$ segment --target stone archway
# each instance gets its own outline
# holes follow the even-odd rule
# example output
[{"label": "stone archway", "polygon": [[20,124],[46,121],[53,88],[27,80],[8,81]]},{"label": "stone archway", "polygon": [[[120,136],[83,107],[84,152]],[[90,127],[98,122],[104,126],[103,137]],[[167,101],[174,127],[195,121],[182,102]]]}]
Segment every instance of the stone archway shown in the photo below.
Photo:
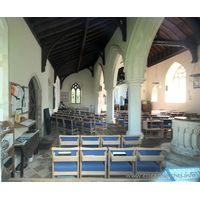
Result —
[{"label": "stone archway", "polygon": [[40,135],[38,136],[43,137],[44,135],[44,129],[42,125],[42,95],[41,86],[39,80],[36,75],[34,75],[29,82],[32,82],[34,86],[35,92],[35,104],[36,102],[35,111],[35,120],[37,121],[36,126],[37,130],[38,128],[39,130]]},{"label": "stone archway", "polygon": [[116,86],[118,71],[121,59],[123,60],[123,55],[122,51],[118,46],[114,45],[110,48],[108,55],[107,67],[108,65],[109,67],[105,69],[105,88],[107,92],[107,117],[106,122],[109,123],[115,123],[114,120],[114,91]]},{"label": "stone archway", "polygon": [[131,33],[129,41],[125,58],[125,63],[124,67],[126,76],[125,78],[128,86],[129,102],[128,115],[129,120],[130,122],[128,128],[127,135],[137,135],[139,134],[143,136],[141,129],[141,85],[146,79],[144,78],[145,74],[145,70],[147,62],[147,59],[152,43],[157,31],[161,24],[164,18],[152,18],[154,17],[147,18],[137,18],[135,24]]}]

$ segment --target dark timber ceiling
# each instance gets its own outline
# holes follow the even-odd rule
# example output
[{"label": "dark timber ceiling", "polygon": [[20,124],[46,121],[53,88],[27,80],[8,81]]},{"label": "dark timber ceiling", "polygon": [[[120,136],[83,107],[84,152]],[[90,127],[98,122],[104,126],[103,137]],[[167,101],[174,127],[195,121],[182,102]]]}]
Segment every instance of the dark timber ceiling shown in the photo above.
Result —
[{"label": "dark timber ceiling", "polygon": [[[125,17],[56,17],[24,17],[25,20],[42,49],[42,72],[44,72],[47,59],[48,59],[55,71],[54,81],[57,75],[61,81],[61,87],[65,78],[74,73],[77,73],[82,70],[87,68],[91,71],[92,77],[94,74],[94,65],[100,56],[103,60],[103,64],[105,64],[105,59],[104,50],[107,44],[118,27],[121,29],[121,40],[126,42],[126,32],[127,30]],[[189,49],[192,55],[192,59],[191,62],[197,62],[197,45],[200,44],[200,17],[193,18],[183,17],[166,17],[160,27],[155,37],[148,56],[147,65],[149,67],[156,64],[177,54]]]}]

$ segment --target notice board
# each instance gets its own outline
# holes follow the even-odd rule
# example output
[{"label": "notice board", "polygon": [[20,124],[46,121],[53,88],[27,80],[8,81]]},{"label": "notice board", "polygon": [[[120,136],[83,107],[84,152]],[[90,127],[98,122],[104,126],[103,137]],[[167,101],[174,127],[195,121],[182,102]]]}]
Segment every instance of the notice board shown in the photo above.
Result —
[{"label": "notice board", "polygon": [[61,101],[66,102],[68,103],[69,101],[69,92],[61,92]]},{"label": "notice board", "polygon": [[29,88],[25,86],[20,85],[12,82],[10,82],[9,85],[9,113],[10,117],[14,117],[16,112],[17,113],[24,114],[29,113]]}]

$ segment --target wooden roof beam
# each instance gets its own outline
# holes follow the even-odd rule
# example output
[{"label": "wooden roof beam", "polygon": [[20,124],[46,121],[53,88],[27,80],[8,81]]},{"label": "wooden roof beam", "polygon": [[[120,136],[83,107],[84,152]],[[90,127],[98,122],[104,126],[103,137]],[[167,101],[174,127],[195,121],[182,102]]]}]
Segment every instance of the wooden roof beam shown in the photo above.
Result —
[{"label": "wooden roof beam", "polygon": [[122,38],[125,43],[127,40],[127,26],[126,17],[121,17],[120,20],[115,17],[112,17],[111,20],[113,20],[119,27],[122,33]]},{"label": "wooden roof beam", "polygon": [[191,53],[192,57],[193,58],[192,63],[194,63],[198,61],[197,48],[198,45],[196,43],[188,41],[178,40],[168,40],[154,39],[153,44],[158,45],[169,46],[184,47],[188,48]]},{"label": "wooden roof beam", "polygon": [[89,16],[87,19],[86,17],[85,24],[83,35],[83,38],[81,47],[79,59],[76,72],[78,73],[80,66],[82,56],[83,52],[83,51],[85,44],[87,33],[88,28],[89,24]]}]

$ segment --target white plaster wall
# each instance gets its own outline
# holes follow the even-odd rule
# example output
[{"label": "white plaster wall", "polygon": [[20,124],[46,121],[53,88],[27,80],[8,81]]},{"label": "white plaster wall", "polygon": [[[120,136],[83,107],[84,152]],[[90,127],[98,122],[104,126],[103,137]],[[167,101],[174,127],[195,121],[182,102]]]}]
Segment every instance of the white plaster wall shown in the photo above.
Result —
[{"label": "white plaster wall", "polygon": [[[18,18],[12,17],[14,18],[6,18],[8,24],[9,32],[9,49],[8,55],[9,71],[9,81],[26,86],[28,86],[29,81],[31,80],[32,76],[37,76],[39,84],[42,94],[42,124],[44,124],[43,110],[48,107],[48,78],[51,82],[52,88],[54,83],[53,80],[54,75],[54,71],[49,62],[48,61],[45,70],[45,72],[41,73],[41,48],[29,29],[23,18],[18,17]],[[15,128],[15,138],[19,137],[23,133],[28,129],[26,128]],[[17,155],[15,165],[19,164],[19,158]],[[14,123],[14,118],[10,118],[9,120]],[[25,114],[24,117],[28,118],[28,114]],[[50,115],[53,111],[53,109],[50,109]],[[52,106],[53,104],[53,97],[52,99]],[[56,80],[59,82],[59,79]]]},{"label": "white plaster wall", "polygon": [[121,84],[123,85],[116,86],[115,91],[115,96],[116,104],[119,104],[119,106],[124,105],[124,100],[122,102],[122,105],[120,102],[120,98],[122,95],[123,99],[125,99],[126,98],[127,86],[127,84]]},{"label": "white plaster wall", "polygon": [[[60,91],[61,92],[69,92],[69,102],[63,102],[68,108],[73,109],[81,107],[86,107],[90,109],[90,105],[92,105],[92,109],[94,110],[94,78],[91,73],[90,70],[86,69],[85,70],[81,70],[80,72],[72,74],[65,79],[63,83],[62,88]],[[82,93],[82,95],[81,104],[71,104],[70,94],[71,86],[76,82],[80,85]]]},{"label": "white plaster wall", "polygon": [[[157,110],[159,109],[174,110],[182,112],[189,112],[196,113],[200,114],[200,108],[199,104],[200,94],[200,88],[198,89],[193,89],[193,80],[190,76],[192,73],[194,65],[195,64],[191,63],[192,59],[191,55],[189,51],[186,51],[169,59],[158,64],[157,67],[157,73],[159,81],[161,81],[162,88],[158,90],[158,102],[152,102],[152,109]],[[165,77],[167,72],[170,67],[174,62],[177,62],[184,66],[184,67],[186,71],[186,103],[165,103]],[[147,69],[147,81],[145,81],[147,85],[147,96],[148,100],[151,100],[151,91],[153,87],[152,83],[156,73],[156,65],[153,66]],[[191,100],[189,100],[189,97],[188,92],[189,91],[191,96]],[[192,80],[191,82],[189,81]]]}]

